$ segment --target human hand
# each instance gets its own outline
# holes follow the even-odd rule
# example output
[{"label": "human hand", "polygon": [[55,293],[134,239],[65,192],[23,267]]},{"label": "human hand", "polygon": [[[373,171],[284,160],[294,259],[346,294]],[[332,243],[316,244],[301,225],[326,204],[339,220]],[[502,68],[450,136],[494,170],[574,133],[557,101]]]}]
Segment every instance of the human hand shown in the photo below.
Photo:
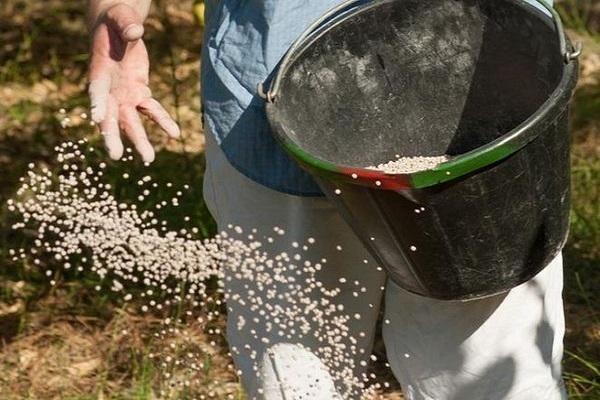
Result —
[{"label": "human hand", "polygon": [[144,32],[142,15],[129,5],[121,2],[109,7],[92,30],[91,60],[89,70],[89,94],[91,101],[91,110],[92,120],[98,123],[111,159],[121,159],[124,149],[120,130],[127,136],[141,156],[144,162],[152,162],[155,157],[154,149],[150,143],[138,112],[147,116],[156,123],[172,138],[177,138],[181,135],[179,127],[159,102],[153,98],[149,85],[149,59],[147,50],[142,37]]}]

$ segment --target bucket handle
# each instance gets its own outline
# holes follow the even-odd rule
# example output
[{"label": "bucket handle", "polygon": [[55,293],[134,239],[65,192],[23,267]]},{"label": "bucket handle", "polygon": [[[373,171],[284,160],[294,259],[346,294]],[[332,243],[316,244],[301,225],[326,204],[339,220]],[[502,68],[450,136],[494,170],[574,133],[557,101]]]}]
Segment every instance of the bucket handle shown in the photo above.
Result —
[{"label": "bucket handle", "polygon": [[[280,88],[282,77],[287,70],[292,59],[296,51],[302,47],[307,39],[321,27],[323,23],[334,18],[344,12],[348,12],[355,8],[357,9],[372,2],[369,0],[347,0],[342,3],[332,8],[312,23],[292,44],[277,67],[274,77],[267,91],[265,91],[265,82],[258,83],[257,92],[259,96],[269,103],[274,103]],[[573,50],[569,50],[567,43],[567,38],[561,18],[556,9],[549,4],[544,0],[535,0],[550,13],[553,19],[557,33],[559,37],[559,45],[564,62],[567,64],[576,59],[581,55],[583,47],[581,42],[575,43]]]},{"label": "bucket handle", "polygon": [[544,0],[536,0],[539,4],[543,6],[552,15],[559,38],[561,53],[563,55],[565,63],[568,64],[572,61],[576,59],[581,55],[583,48],[582,42],[576,42],[573,47],[573,51],[570,51],[567,44],[567,36],[560,16],[555,8],[549,4]]},{"label": "bucket handle", "polygon": [[311,36],[315,32],[327,21],[344,12],[349,11],[356,7],[373,2],[369,0],[347,0],[330,9],[324,14],[312,23],[294,42],[285,54],[284,58],[280,62],[275,75],[268,90],[265,93],[265,82],[258,83],[258,95],[269,103],[273,103],[279,90],[283,74],[286,72],[290,62],[296,51],[304,45],[305,40]]}]

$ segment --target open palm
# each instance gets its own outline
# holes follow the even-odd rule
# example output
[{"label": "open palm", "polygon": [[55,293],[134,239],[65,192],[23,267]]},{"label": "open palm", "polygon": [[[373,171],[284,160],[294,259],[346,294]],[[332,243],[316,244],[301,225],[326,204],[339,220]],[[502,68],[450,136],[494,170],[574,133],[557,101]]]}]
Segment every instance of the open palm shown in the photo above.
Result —
[{"label": "open palm", "polygon": [[89,76],[90,82],[89,92],[92,105],[92,119],[100,125],[110,157],[117,160],[123,156],[123,144],[121,138],[121,131],[126,135],[140,154],[145,162],[152,162],[154,158],[154,150],[149,141],[138,112],[145,114],[154,121],[171,137],[175,138],[180,135],[179,128],[159,102],[153,98],[149,86],[149,61],[147,49],[142,39],[143,29],[136,21],[135,11],[126,5],[118,5],[109,10],[104,18],[96,27],[93,35],[91,60]]}]

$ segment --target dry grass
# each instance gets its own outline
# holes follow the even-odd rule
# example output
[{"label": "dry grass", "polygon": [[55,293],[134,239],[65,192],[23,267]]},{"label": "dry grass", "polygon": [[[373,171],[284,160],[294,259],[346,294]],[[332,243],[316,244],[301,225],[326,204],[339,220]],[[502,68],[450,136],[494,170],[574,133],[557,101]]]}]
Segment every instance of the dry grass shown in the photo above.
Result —
[{"label": "dry grass", "polygon": [[[36,301],[24,314],[23,299],[16,295],[14,304],[19,306],[0,314],[0,322],[5,325],[19,314],[21,327],[3,344],[0,354],[0,399],[108,399],[199,398],[202,394],[210,398],[225,399],[229,393],[240,398],[241,392],[230,362],[223,337],[208,336],[197,324],[191,323],[179,326],[164,326],[164,318],[147,315],[139,316],[131,305],[129,308],[106,303],[97,305],[107,315],[93,315],[98,309],[78,305],[82,292],[89,292],[88,288],[75,284],[65,283],[66,289],[56,289]],[[200,371],[193,371],[187,363],[179,364],[178,360],[184,360],[188,354],[203,355],[204,359],[194,361],[200,364]],[[186,390],[178,389],[173,382],[191,381]],[[223,330],[224,321],[220,320],[214,324]],[[216,377],[221,382],[217,388],[212,383]],[[208,344],[215,341],[215,347]]]}]

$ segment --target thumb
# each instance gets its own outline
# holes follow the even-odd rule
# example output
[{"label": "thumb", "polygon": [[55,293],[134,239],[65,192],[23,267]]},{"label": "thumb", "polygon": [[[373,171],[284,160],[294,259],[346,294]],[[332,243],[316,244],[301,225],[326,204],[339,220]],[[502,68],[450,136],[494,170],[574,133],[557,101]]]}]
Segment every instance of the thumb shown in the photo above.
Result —
[{"label": "thumb", "polygon": [[139,13],[133,8],[125,4],[121,3],[109,8],[106,12],[106,21],[109,26],[119,33],[120,37],[125,41],[135,41],[141,38],[144,33],[143,20]]}]

